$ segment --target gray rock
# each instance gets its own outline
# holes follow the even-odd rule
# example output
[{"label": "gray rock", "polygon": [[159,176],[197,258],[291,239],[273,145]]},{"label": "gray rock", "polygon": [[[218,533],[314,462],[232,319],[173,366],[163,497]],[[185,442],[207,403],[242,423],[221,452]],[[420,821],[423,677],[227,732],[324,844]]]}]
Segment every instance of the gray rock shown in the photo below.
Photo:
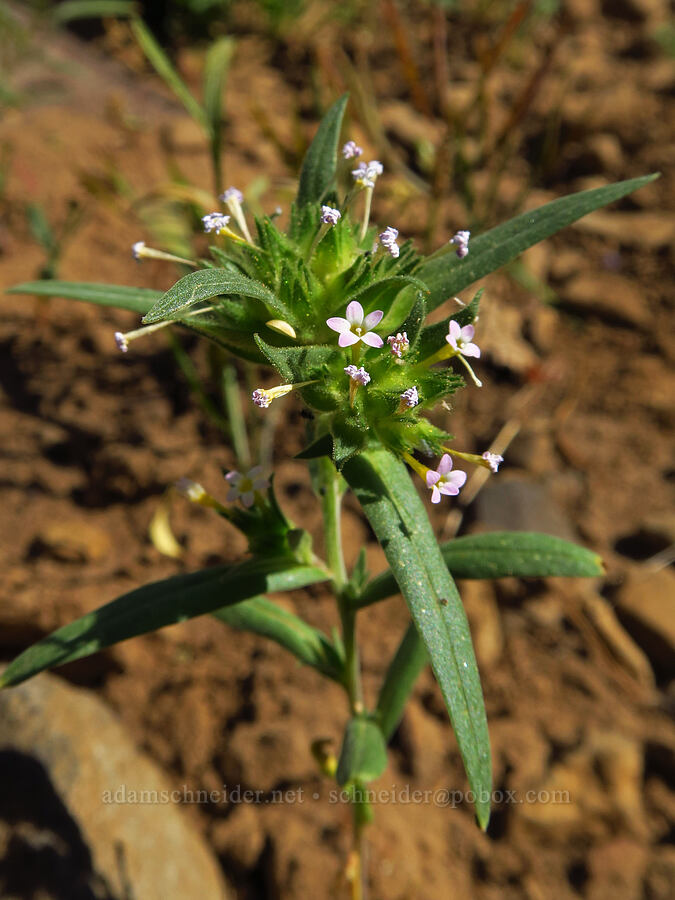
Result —
[{"label": "gray rock", "polygon": [[137,750],[114,714],[97,698],[44,673],[29,682],[0,693],[0,850],[3,857],[0,891],[3,897],[28,896],[77,900],[178,900],[195,897],[223,900],[229,895],[218,867],[206,845],[179,808],[174,788],[154,763]]}]

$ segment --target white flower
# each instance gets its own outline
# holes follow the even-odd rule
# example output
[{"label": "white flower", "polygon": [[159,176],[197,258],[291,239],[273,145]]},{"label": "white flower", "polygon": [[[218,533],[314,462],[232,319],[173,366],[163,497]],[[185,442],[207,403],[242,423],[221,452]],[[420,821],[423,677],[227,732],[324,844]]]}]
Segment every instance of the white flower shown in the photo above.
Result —
[{"label": "white flower", "polygon": [[244,507],[249,508],[254,504],[256,492],[260,493],[267,490],[269,486],[269,479],[263,475],[263,466],[255,466],[245,474],[235,471],[229,472],[225,477],[230,487],[229,491],[226,498],[229,503],[239,499]]},{"label": "white flower", "polygon": [[348,140],[342,148],[342,154],[345,159],[357,158],[363,153],[363,149],[359,146],[352,140]]},{"label": "white flower", "polygon": [[384,343],[381,337],[369,330],[380,322],[383,317],[383,311],[375,310],[364,317],[364,311],[362,305],[355,300],[349,303],[346,309],[346,318],[338,317],[330,317],[325,323],[334,331],[338,332],[340,336],[338,341],[339,347],[346,347],[356,344],[360,341],[372,347],[379,348]]},{"label": "white flower", "polygon": [[222,214],[217,212],[213,212],[202,217],[203,226],[206,233],[215,232],[219,234],[228,228],[228,224],[230,220],[230,216]]},{"label": "white flower", "polygon": [[341,218],[341,214],[339,210],[326,205],[322,205],[321,210],[321,222],[325,224],[333,226],[337,224],[338,220]]}]

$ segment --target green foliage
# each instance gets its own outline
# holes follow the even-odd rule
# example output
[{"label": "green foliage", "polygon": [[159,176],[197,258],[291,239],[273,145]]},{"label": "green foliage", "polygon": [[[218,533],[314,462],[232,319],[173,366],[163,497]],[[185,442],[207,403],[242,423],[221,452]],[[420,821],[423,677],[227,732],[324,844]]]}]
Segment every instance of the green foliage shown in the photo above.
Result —
[{"label": "green foliage", "polygon": [[41,280],[32,282],[25,282],[7,289],[7,293],[64,298],[127,310],[141,314],[147,313],[161,296],[163,292],[150,289],[93,283],[66,282],[55,280]]},{"label": "green foliage", "polygon": [[230,606],[268,591],[276,592],[291,590],[328,579],[327,573],[320,568],[295,564],[286,557],[279,560],[251,560],[236,566],[220,566],[186,575],[179,575],[138,588],[61,628],[29,648],[12,662],[0,678],[0,687],[16,685],[41,671],[85,657],[126,639],[220,609],[226,604]]},{"label": "green foliage", "polygon": [[297,198],[298,207],[304,207],[309,203],[319,203],[333,183],[335,175],[337,150],[342,120],[348,97],[344,95],[332,105],[324,117],[308,150],[301,168]]},{"label": "green foliage", "polygon": [[337,780],[340,787],[351,783],[366,783],[375,779],[383,773],[387,765],[386,744],[381,730],[374,720],[363,715],[349,719],[345,732],[337,769]]},{"label": "green foliage", "polygon": [[468,625],[459,595],[441,555],[421,501],[402,463],[386,451],[377,450],[364,453],[349,461],[344,470],[344,476],[356,495],[385,553],[427,652],[451,719],[471,788],[476,798],[476,812],[481,828],[487,828],[491,791],[491,764],[489,739],[479,676]]},{"label": "green foliage", "polygon": [[[526,532],[494,532],[484,534],[463,536],[441,545],[440,550],[446,565],[455,579],[476,579],[510,577],[533,577],[537,578],[554,576],[575,577],[600,577],[605,574],[601,558],[587,549],[550,535]],[[373,579],[364,589],[356,602],[360,608],[387,598],[399,591],[393,572],[388,571]]]}]

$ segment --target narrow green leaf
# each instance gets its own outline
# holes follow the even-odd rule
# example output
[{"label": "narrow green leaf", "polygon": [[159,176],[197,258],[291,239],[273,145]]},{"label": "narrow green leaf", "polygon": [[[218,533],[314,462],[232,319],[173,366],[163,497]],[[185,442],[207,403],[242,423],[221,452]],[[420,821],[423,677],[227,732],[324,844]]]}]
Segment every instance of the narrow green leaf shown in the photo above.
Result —
[{"label": "narrow green leaf", "polygon": [[609,204],[638,189],[659,177],[657,173],[570,195],[556,200],[536,209],[522,214],[472,239],[468,256],[461,261],[457,258],[452,247],[448,246],[446,251],[422,263],[414,274],[425,282],[430,291],[427,303],[430,311],[481,278],[516,258],[522,252],[596,209]]},{"label": "narrow green leaf", "polygon": [[135,15],[138,10],[138,4],[132,0],[67,0],[59,4],[51,10],[51,17],[54,22],[62,24],[81,19],[105,18],[109,17],[124,18]]},{"label": "narrow green leaf", "polygon": [[342,120],[348,97],[346,93],[332,105],[322,120],[315,136],[306,154],[301,168],[297,198],[297,204],[301,207],[312,202],[319,202],[330,187],[335,177],[337,158],[337,149]]},{"label": "narrow green leaf", "polygon": [[274,295],[261,283],[228,270],[218,269],[199,270],[184,276],[175,284],[157,301],[144,318],[144,323],[150,324],[168,319],[179,319],[183,313],[196,303],[223,295],[235,295],[254,298],[270,304],[277,304]]},{"label": "narrow green leaf", "polygon": [[[571,542],[549,535],[526,532],[492,532],[483,534],[463,536],[441,545],[440,549],[445,562],[454,578],[467,579],[513,577],[599,577],[605,574],[602,559],[596,554]],[[358,607],[367,606],[398,593],[398,587],[392,571],[387,571],[376,577],[369,583],[356,603]]]},{"label": "narrow green leaf", "polygon": [[386,674],[378,699],[376,711],[380,726],[386,741],[390,740],[400,721],[406,704],[416,681],[423,668],[429,661],[426,650],[414,624],[412,622],[407,629]]},{"label": "narrow green leaf", "polygon": [[349,460],[343,470],[344,476],[356,495],[383,549],[424,644],[450,716],[471,788],[474,793],[477,818],[482,828],[488,827],[491,790],[491,762],[489,738],[480,681],[467,620],[459,595],[441,554],[422,502],[402,462],[385,449],[367,451]]},{"label": "narrow green leaf", "polygon": [[367,783],[380,776],[387,767],[387,754],[385,741],[382,732],[374,720],[364,717],[356,717],[349,721],[346,728],[338,764],[336,777],[339,785],[343,786],[351,782]]},{"label": "narrow green leaf", "polygon": [[17,684],[46,669],[82,658],[121,641],[243,601],[264,592],[286,591],[328,579],[326,573],[318,568],[293,564],[285,559],[262,562],[251,560],[236,566],[222,566],[155,582],[134,590],[65,626],[28,648],[11,663],[0,678],[0,688]]},{"label": "narrow green leaf", "polygon": [[213,614],[216,618],[233,628],[266,637],[274,641],[289,651],[301,662],[312,667],[335,681],[342,681],[342,660],[329,640],[322,632],[309,625],[297,616],[264,597],[255,597],[248,600],[217,610]]},{"label": "narrow green leaf", "polygon": [[194,97],[161,47],[143,21],[139,18],[134,17],[131,21],[131,29],[145,55],[156,71],[184,106],[187,112],[203,127],[208,127],[204,110]]},{"label": "narrow green leaf", "polygon": [[22,283],[7,289],[8,294],[26,294],[70,299],[132,311],[144,315],[163,294],[159,291],[137,287],[91,283],[68,282],[53,280],[42,280]]}]

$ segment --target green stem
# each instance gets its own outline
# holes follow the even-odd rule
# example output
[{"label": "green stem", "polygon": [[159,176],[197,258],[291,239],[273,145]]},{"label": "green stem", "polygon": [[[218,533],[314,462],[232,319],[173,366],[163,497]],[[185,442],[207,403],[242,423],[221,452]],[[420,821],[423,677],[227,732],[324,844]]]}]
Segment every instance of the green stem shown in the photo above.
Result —
[{"label": "green stem", "polygon": [[241,396],[236,369],[232,363],[225,363],[222,372],[222,394],[223,402],[230,428],[230,434],[237,461],[243,468],[250,468],[251,458],[244,413],[241,400]]},{"label": "green stem", "polygon": [[322,457],[319,461],[326,556],[327,562],[331,572],[341,621],[345,658],[345,687],[347,691],[351,708],[354,713],[362,712],[363,705],[359,658],[355,627],[356,619],[355,610],[345,594],[345,590],[348,580],[343,554],[340,521],[342,490],[340,477],[330,459]]}]

